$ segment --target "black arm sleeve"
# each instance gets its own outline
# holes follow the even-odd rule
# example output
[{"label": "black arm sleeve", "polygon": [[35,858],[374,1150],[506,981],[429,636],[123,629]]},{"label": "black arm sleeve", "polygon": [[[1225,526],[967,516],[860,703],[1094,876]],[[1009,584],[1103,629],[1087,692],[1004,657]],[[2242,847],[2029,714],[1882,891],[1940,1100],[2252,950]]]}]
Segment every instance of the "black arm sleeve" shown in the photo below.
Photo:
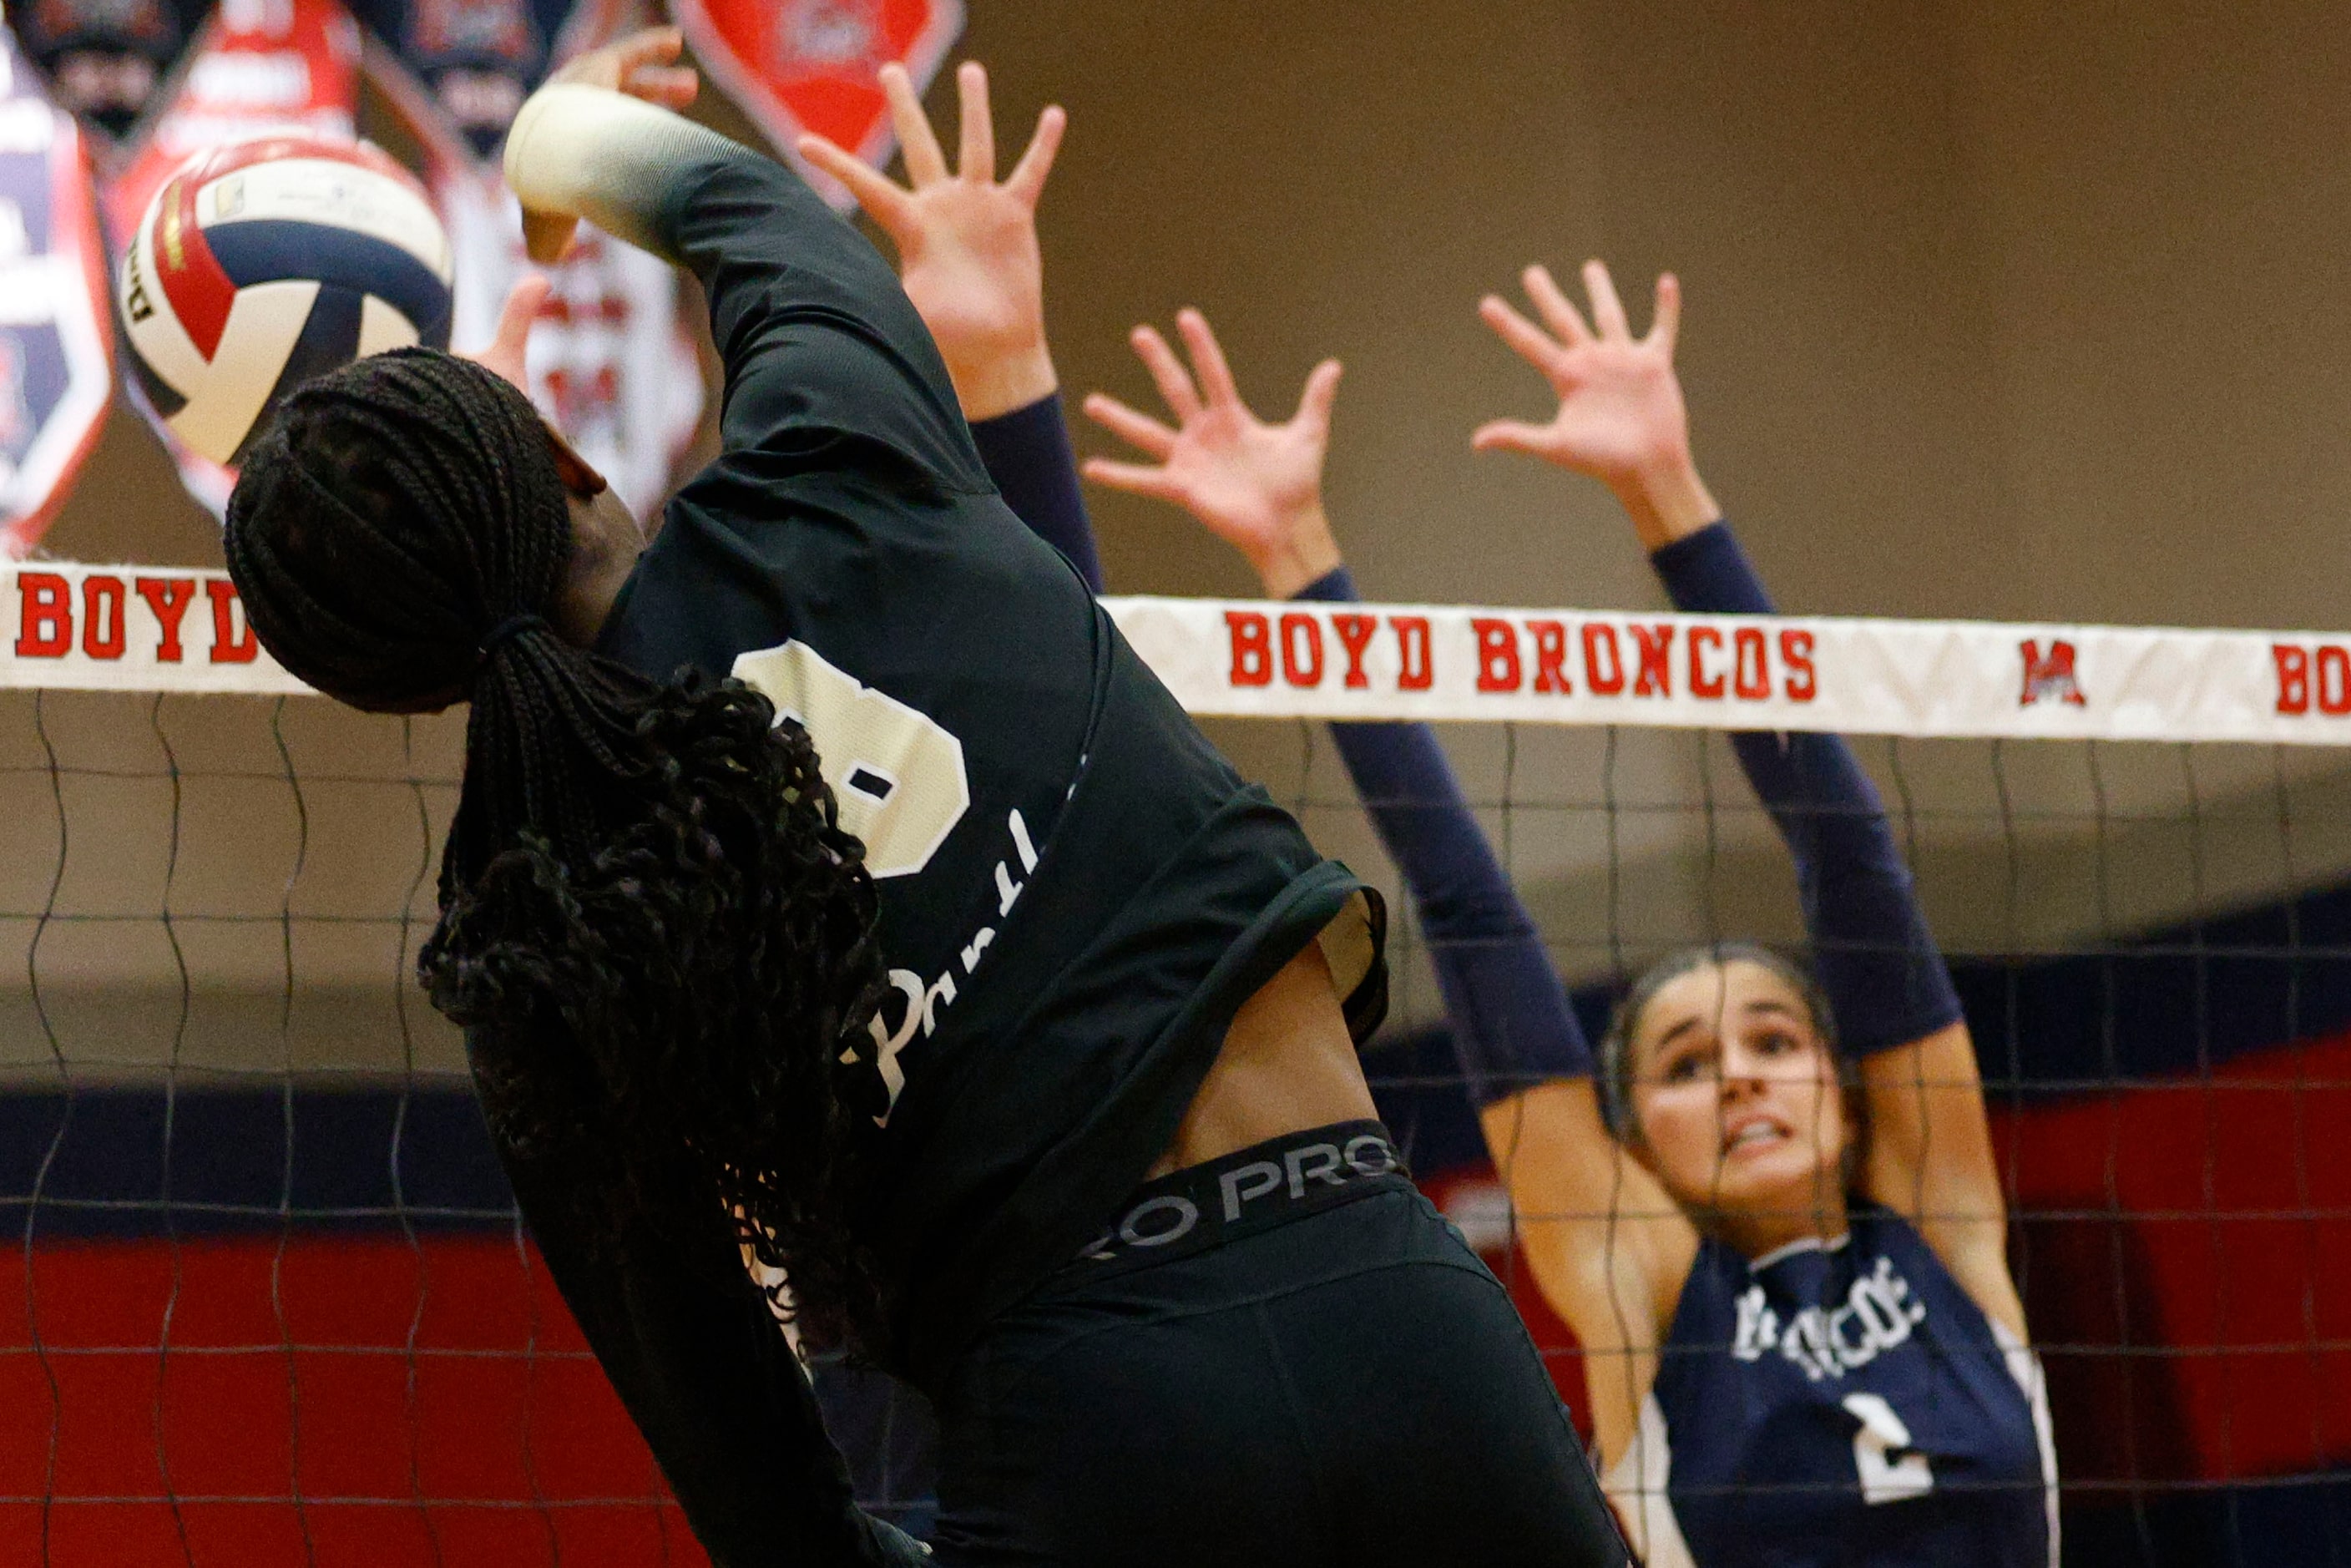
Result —
[{"label": "black arm sleeve", "polygon": [[709,1256],[684,1256],[677,1244],[640,1227],[608,1248],[590,1249],[570,1196],[546,1175],[507,1156],[506,1163],[517,1202],[553,1280],[673,1489],[697,1538],[718,1568],[760,1565],[907,1564],[925,1561],[919,1547],[854,1508],[848,1469],[827,1437],[812,1391],[759,1291],[715,1229]]},{"label": "black arm sleeve", "polygon": [[971,433],[990,477],[1016,515],[1064,557],[1096,594],[1103,590],[1103,576],[1059,393],[1050,394],[1019,410],[971,424]]},{"label": "black arm sleeve", "polygon": [[789,467],[852,468],[869,465],[883,452],[951,491],[986,490],[989,486],[944,363],[924,323],[879,253],[791,172],[773,161],[732,146],[674,172],[652,223],[663,247],[696,273],[709,299],[713,337],[726,366],[723,448],[728,454],[758,450],[785,459]]}]

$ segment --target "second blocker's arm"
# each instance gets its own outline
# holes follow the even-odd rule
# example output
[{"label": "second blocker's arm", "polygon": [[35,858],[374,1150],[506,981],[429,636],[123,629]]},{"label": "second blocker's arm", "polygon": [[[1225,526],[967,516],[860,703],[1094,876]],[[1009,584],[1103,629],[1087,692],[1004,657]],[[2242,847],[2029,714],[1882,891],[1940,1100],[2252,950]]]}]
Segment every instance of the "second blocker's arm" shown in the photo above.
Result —
[{"label": "second blocker's arm", "polygon": [[[1405,874],[1422,924],[1471,1100],[1480,1110],[1547,1081],[1590,1076],[1593,1056],[1538,930],[1493,852],[1434,732],[1424,723],[1332,723],[1331,731],[1360,799],[1388,852]],[[1350,574],[1343,566],[1308,586],[1298,598],[1330,602],[1351,602],[1358,597]]]},{"label": "second blocker's arm", "polygon": [[[1816,973],[1834,1011],[1841,1049],[1867,1056],[1917,1041],[1959,1020],[1962,1013],[1950,977],[1917,904],[1912,880],[1876,789],[1842,736],[1795,732],[1739,732],[1729,737],[1743,770],[1776,823],[1796,865],[1803,921],[1813,943]],[[1719,520],[1653,551],[1651,560],[1677,611],[1771,615],[1775,607],[1727,523]]]},{"label": "second blocker's arm", "polygon": [[[1739,760],[1794,856],[1817,972],[1844,1051],[1857,1057],[1871,1124],[1860,1188],[1910,1219],[1984,1310],[2022,1336],[2023,1314],[2005,1264],[2004,1204],[1971,1040],[1876,792],[1842,738],[1815,735],[1734,735]],[[1583,270],[1593,315],[1588,322],[1543,267],[1521,275],[1541,327],[1496,295],[1479,306],[1487,323],[1549,382],[1559,401],[1549,421],[1494,420],[1473,436],[1479,451],[1520,451],[1606,484],[1617,496],[1679,610],[1769,614],[1771,603],[1691,460],[1687,413],[1673,362],[1680,319],[1680,286],[1670,274],[1658,279],[1656,315],[1647,334],[1635,338],[1606,267],[1593,260]]]},{"label": "second blocker's arm", "polygon": [[[1434,733],[1423,724],[1334,724],[1333,735],[1374,825],[1404,873],[1428,937],[1466,1082],[1491,1155],[1510,1191],[1531,1270],[1541,1291],[1583,1342],[1596,1436],[1610,1462],[1626,1449],[1656,1363],[1657,1315],[1677,1298],[1697,1239],[1645,1172],[1607,1134],[1600,1113],[1590,1050],[1535,927],[1493,852]],[[1295,416],[1280,427],[1259,422],[1242,402],[1213,334],[1196,310],[1177,318],[1197,373],[1197,385],[1156,331],[1138,328],[1133,340],[1180,426],[1173,427],[1103,395],[1088,399],[1087,413],[1158,463],[1089,462],[1087,475],[1114,486],[1176,502],[1245,555],[1270,597],[1353,598],[1321,500],[1321,476],[1339,366],[1327,361],[1311,374]]]}]

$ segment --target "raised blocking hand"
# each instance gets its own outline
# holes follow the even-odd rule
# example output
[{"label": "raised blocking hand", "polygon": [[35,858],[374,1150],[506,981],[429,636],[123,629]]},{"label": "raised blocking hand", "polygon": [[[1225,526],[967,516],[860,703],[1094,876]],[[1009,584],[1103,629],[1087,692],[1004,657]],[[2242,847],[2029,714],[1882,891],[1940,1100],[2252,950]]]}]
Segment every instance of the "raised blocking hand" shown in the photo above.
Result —
[{"label": "raised blocking hand", "polygon": [[1058,106],[1045,109],[1026,151],[1009,176],[999,183],[987,74],[977,62],[966,62],[957,71],[961,117],[959,167],[953,174],[904,67],[886,65],[880,75],[904,159],[909,185],[900,185],[824,137],[808,134],[797,145],[802,157],[845,185],[899,250],[903,285],[942,351],[967,420],[977,421],[1014,411],[1050,394],[1058,385],[1044,337],[1041,263],[1034,216],[1065,128],[1066,115]]},{"label": "raised blocking hand", "polygon": [[1557,410],[1546,423],[1499,419],[1479,427],[1472,439],[1477,451],[1520,451],[1608,484],[1633,516],[1645,542],[1652,549],[1710,522],[1719,514],[1692,465],[1686,405],[1673,363],[1680,315],[1679,283],[1670,273],[1658,278],[1654,319],[1647,335],[1635,339],[1605,266],[1587,261],[1583,275],[1593,309],[1590,326],[1542,266],[1527,267],[1521,280],[1545,326],[1539,327],[1496,295],[1480,301],[1480,315],[1506,342],[1545,376],[1559,398]]},{"label": "raised blocking hand", "polygon": [[1156,461],[1150,465],[1091,458],[1082,465],[1085,476],[1111,486],[1182,506],[1250,561],[1271,598],[1289,599],[1341,564],[1320,493],[1333,402],[1343,370],[1338,361],[1326,359],[1311,371],[1295,414],[1281,425],[1264,423],[1244,403],[1220,347],[1200,311],[1186,308],[1176,319],[1193,364],[1189,374],[1162,334],[1149,326],[1137,326],[1130,339],[1178,424],[1173,427],[1101,392],[1089,396],[1083,407],[1089,416]]}]

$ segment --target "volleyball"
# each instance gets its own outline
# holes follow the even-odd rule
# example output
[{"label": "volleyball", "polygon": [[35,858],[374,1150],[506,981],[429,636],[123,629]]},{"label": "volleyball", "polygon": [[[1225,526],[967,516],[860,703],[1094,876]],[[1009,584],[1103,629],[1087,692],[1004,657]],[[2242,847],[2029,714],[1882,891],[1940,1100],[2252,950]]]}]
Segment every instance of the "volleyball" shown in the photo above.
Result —
[{"label": "volleyball", "polygon": [[451,322],[452,258],[446,233],[421,185],[379,149],[298,136],[277,136],[225,145],[198,154],[160,186],[125,249],[118,280],[118,301],[133,372],[159,418],[191,449],[216,462],[233,465],[277,402],[301,383],[368,354],[417,342],[445,349]]}]

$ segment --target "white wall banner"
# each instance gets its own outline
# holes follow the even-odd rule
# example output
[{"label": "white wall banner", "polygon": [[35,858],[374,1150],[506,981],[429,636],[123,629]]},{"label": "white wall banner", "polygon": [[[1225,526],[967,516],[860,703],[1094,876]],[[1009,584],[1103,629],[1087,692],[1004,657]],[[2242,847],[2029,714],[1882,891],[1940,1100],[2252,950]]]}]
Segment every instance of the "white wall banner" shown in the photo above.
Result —
[{"label": "white wall banner", "polygon": [[[1131,597],[1102,601],[1123,632],[1192,714],[1288,718],[1457,720],[1719,729],[1782,729],[1906,736],[2351,745],[2351,634],[1369,604],[1334,604]],[[260,650],[227,576],[217,570],[40,562],[0,566],[0,687],[298,695],[307,691]]]}]

